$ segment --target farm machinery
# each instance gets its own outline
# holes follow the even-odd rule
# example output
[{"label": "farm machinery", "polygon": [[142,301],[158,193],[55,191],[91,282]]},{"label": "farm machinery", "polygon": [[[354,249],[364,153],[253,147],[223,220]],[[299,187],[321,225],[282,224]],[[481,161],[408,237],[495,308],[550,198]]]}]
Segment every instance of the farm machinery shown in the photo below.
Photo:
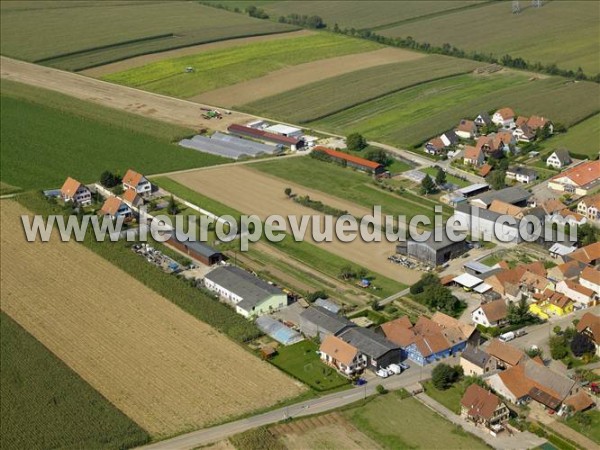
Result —
[{"label": "farm machinery", "polygon": [[222,119],[222,114],[217,110],[206,108],[201,108],[202,112],[203,110],[204,112],[202,116],[205,119]]}]

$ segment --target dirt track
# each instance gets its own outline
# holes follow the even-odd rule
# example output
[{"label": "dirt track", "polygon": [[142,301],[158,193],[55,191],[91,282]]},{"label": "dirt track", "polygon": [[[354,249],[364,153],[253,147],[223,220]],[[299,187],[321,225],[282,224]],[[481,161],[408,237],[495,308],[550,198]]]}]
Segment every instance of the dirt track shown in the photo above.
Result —
[{"label": "dirt track", "polygon": [[426,55],[395,48],[385,48],[374,51],[325,59],[284,68],[270,73],[264,76],[208,92],[189,98],[189,100],[218,105],[227,108],[248,103],[259,99],[277,94],[318,81],[358,70],[381,65],[409,61],[422,58]]},{"label": "dirt track", "polygon": [[255,116],[234,112],[220,120],[215,119],[209,120],[203,119],[201,107],[208,106],[156,94],[106,82],[81,75],[7,58],[2,56],[0,60],[2,78],[27,84],[63,93],[78,98],[106,106],[127,111],[147,117],[195,129],[206,128],[222,131],[226,131],[228,125],[235,123],[245,123],[255,119]]}]

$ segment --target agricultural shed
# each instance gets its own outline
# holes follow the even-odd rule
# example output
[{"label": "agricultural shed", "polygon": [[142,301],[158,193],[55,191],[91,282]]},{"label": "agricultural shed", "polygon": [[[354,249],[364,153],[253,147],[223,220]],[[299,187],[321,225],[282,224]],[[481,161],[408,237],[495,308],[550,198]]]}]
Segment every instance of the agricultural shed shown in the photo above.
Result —
[{"label": "agricultural shed", "polygon": [[455,192],[465,197],[469,197],[480,194],[489,190],[489,184],[485,183],[476,183],[478,184],[473,184],[457,190]]},{"label": "agricultural shed", "polygon": [[179,142],[180,146],[203,152],[237,160],[244,157],[254,157],[262,155],[272,155],[281,151],[276,146],[264,144],[240,138],[240,137],[220,133],[216,133],[210,137],[197,135],[190,139],[184,139]]},{"label": "agricultural shed", "polygon": [[333,161],[341,162],[350,167],[369,173],[373,173],[377,175],[385,172],[385,167],[381,164],[356,156],[346,153],[324,147],[318,146],[312,151],[323,153],[330,157]]},{"label": "agricultural shed", "polygon": [[177,238],[176,234],[172,234],[166,243],[196,260],[204,264],[209,266],[220,263],[223,259],[223,254],[219,251],[199,241],[183,241]]},{"label": "agricultural shed", "polygon": [[411,257],[421,262],[435,267],[443,264],[454,258],[458,257],[467,250],[467,246],[465,238],[456,242],[450,239],[443,226],[440,230],[433,231],[428,240],[421,242],[411,239],[399,243],[396,248],[396,253]]},{"label": "agricultural shed", "polygon": [[314,303],[315,306],[319,306],[335,314],[337,314],[340,312],[341,308],[340,306],[330,301],[325,299],[319,298]]},{"label": "agricultural shed", "polygon": [[472,275],[467,273],[463,273],[455,278],[454,279],[453,281],[458,284],[469,289],[473,289],[476,286],[481,284],[482,280]]},{"label": "agricultural shed", "polygon": [[284,345],[291,345],[301,341],[304,339],[301,334],[290,328],[278,321],[268,316],[262,316],[257,318],[255,323],[260,330],[270,337]]},{"label": "agricultural shed", "polygon": [[309,337],[317,337],[321,340],[324,336],[331,335],[336,335],[348,328],[355,326],[352,322],[345,318],[319,306],[311,306],[300,314],[300,328],[303,334]]},{"label": "agricultural shed", "polygon": [[296,150],[303,147],[304,143],[301,139],[294,137],[290,137],[279,135],[265,131],[237,124],[233,124],[228,127],[228,131],[232,134],[249,137],[278,144],[289,147],[293,150]]},{"label": "agricultural shed", "polygon": [[291,137],[299,137],[303,135],[302,129],[286,125],[281,124],[277,124],[264,128],[264,131],[284,136]]},{"label": "agricultural shed", "polygon": [[463,267],[467,273],[469,273],[473,275],[479,275],[484,274],[492,270],[492,268],[484,264],[477,261],[467,261],[467,262],[463,264]]},{"label": "agricultural shed", "polygon": [[483,294],[487,292],[492,289],[492,286],[486,283],[482,283],[474,288],[473,290],[478,293],[481,294]]}]

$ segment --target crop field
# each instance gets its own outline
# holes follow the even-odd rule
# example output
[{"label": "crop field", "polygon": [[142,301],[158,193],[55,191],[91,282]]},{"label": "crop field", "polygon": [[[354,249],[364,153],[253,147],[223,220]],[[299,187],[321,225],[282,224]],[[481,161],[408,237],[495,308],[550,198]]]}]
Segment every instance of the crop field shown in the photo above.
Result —
[{"label": "crop field", "polygon": [[[598,39],[598,25],[600,18],[600,10],[596,2],[584,1],[555,1],[546,3],[540,8],[533,8],[521,3],[523,10],[520,14],[511,14],[511,3],[501,2],[480,8],[467,9],[454,14],[449,14],[398,25],[377,32],[388,37],[405,37],[412,36],[417,42],[427,42],[440,46],[447,43],[464,50],[495,54],[498,58],[508,54],[514,57],[520,57],[531,62],[540,62],[544,64],[555,64],[561,68],[576,70],[580,67],[589,75],[595,75],[600,72],[600,43]],[[485,39],[473,39],[473,36],[486,36]]]},{"label": "crop field", "polygon": [[[1,312],[0,319],[1,398],[0,408],[2,419],[0,426],[0,444],[5,448],[120,448],[136,446],[148,441],[149,435],[97,392],[7,315]],[[2,261],[10,266],[12,261]]]},{"label": "crop field", "polygon": [[3,1],[1,5],[1,42],[0,51],[4,55],[70,70],[79,70],[143,54],[153,53],[175,48],[239,37],[278,33],[297,29],[291,26],[257,19],[201,5],[196,2],[87,2]]},{"label": "crop field", "polygon": [[461,118],[476,116],[480,112],[510,106],[520,115],[542,115],[567,126],[588,117],[598,111],[597,99],[600,94],[600,85],[589,82],[568,83],[562,78],[552,77],[530,81],[526,74],[508,71],[490,75],[463,75],[418,85],[362,104],[306,125],[342,134],[360,132],[370,139],[400,146],[418,146],[426,140],[456,125]]},{"label": "crop field", "polygon": [[109,170],[124,173],[130,166],[143,173],[155,173],[225,163],[226,159],[179,147],[170,142],[176,138],[192,134],[193,130],[167,124],[128,113],[104,107],[49,91],[3,80],[2,85],[1,120],[1,146],[2,182],[25,189],[59,188],[67,176],[72,176],[83,182],[91,182],[97,179],[102,171]]},{"label": "crop field", "polygon": [[[206,324],[199,321],[111,264],[76,242],[62,243],[55,238],[49,243],[27,243],[23,238],[19,215],[29,213],[22,206],[10,201],[2,201],[2,259],[11,263],[3,265],[2,277],[3,295],[2,309],[108,400],[152,435],[158,437],[200,427],[270,405],[303,392],[303,387],[268,364],[253,356]],[[245,374],[239,377],[221,377],[219,373],[235,374],[242,366]]]},{"label": "crop field", "polygon": [[[384,47],[373,42],[326,33],[316,33],[312,35],[289,39],[275,40],[212,51],[156,62],[126,71],[108,75],[103,79],[175,97],[190,97],[219,88],[266,75],[270,72],[287,67],[318,60],[379,49]],[[193,67],[194,71],[190,73],[185,72],[187,67]]]},{"label": "crop field", "polygon": [[556,137],[548,141],[544,146],[549,149],[566,148],[574,155],[580,155],[580,157],[596,158],[599,154],[600,130],[600,114],[597,114],[569,128],[567,133]]},{"label": "crop field", "polygon": [[304,123],[316,120],[405,88],[439,78],[470,72],[482,64],[472,61],[436,55],[428,55],[416,60],[389,64],[360,70],[315,82],[308,85],[242,105],[239,109],[255,114],[278,118],[293,123]]}]

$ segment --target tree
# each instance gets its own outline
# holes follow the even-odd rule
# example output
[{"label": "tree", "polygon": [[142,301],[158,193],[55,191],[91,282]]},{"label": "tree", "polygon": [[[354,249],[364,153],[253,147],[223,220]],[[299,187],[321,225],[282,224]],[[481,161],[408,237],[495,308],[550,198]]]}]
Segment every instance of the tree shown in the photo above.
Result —
[{"label": "tree", "polygon": [[567,356],[568,352],[567,342],[563,334],[562,336],[555,335],[550,338],[549,343],[551,357],[555,360],[559,360],[564,358]]},{"label": "tree", "polygon": [[322,299],[326,299],[330,296],[324,291],[320,290],[307,294],[306,296],[306,300],[311,303],[315,301],[320,298]]},{"label": "tree", "polygon": [[441,186],[445,184],[446,182],[446,173],[441,167],[439,168],[438,168],[436,176],[435,181],[438,186]]},{"label": "tree", "polygon": [[436,192],[436,185],[428,173],[423,179],[421,183],[421,193],[426,195],[431,194]]},{"label": "tree", "polygon": [[121,178],[117,175],[116,175],[109,171],[103,171],[100,177],[100,182],[104,187],[108,188],[112,188],[121,183]]},{"label": "tree", "polygon": [[577,239],[578,243],[582,246],[586,246],[594,243],[600,240],[600,229],[588,223],[586,223],[577,227]]},{"label": "tree", "polygon": [[347,281],[356,277],[356,273],[353,268],[349,265],[344,265],[340,270],[339,277],[346,281]]},{"label": "tree", "polygon": [[365,158],[371,161],[376,162],[384,166],[388,166],[390,162],[390,158],[387,153],[382,149],[376,148],[372,148],[365,153]]},{"label": "tree", "polygon": [[179,213],[179,208],[173,196],[174,195],[171,195],[168,203],[167,210],[171,215],[175,215]]},{"label": "tree", "polygon": [[432,372],[432,382],[435,387],[440,390],[444,390],[450,387],[454,383],[460,379],[463,375],[462,367],[458,366],[454,366],[454,367],[444,363],[441,363],[434,368]]},{"label": "tree", "polygon": [[505,182],[506,176],[506,170],[501,170],[496,169],[491,172],[487,178],[487,180],[490,185],[494,190],[498,190],[502,189],[506,186]]},{"label": "tree", "polygon": [[573,338],[570,344],[571,350],[576,357],[581,357],[587,354],[595,352],[595,345],[588,336],[582,333],[577,333]]},{"label": "tree", "polygon": [[383,395],[387,393],[388,391],[383,385],[379,384],[376,386],[376,390],[379,395]]},{"label": "tree", "polygon": [[290,187],[286,187],[288,188],[285,188],[284,192],[285,194],[288,198],[291,197],[292,193],[292,189]]},{"label": "tree", "polygon": [[524,324],[530,321],[532,317],[529,312],[529,307],[526,300],[525,296],[521,296],[521,298],[517,304],[511,303],[508,309],[508,320],[511,325],[519,325]]},{"label": "tree", "polygon": [[413,284],[410,288],[410,293],[414,295],[419,294],[423,292],[426,286],[433,284],[440,284],[439,277],[434,273],[426,273],[422,275],[420,280]]},{"label": "tree", "polygon": [[367,145],[366,139],[361,134],[357,133],[350,133],[346,139],[346,143],[348,150],[353,151],[359,151],[365,148]]}]

